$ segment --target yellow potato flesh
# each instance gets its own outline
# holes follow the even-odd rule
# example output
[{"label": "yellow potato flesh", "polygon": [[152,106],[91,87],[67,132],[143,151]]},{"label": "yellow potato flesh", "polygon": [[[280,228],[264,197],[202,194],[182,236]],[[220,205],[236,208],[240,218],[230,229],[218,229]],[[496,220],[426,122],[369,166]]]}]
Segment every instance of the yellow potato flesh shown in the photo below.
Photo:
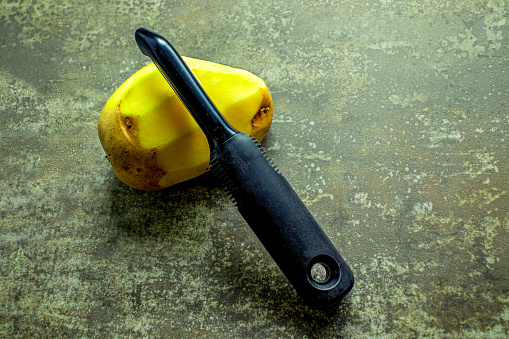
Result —
[{"label": "yellow potato flesh", "polygon": [[[136,188],[148,190],[161,189],[195,177],[207,171],[210,156],[208,143],[203,133],[179,99],[153,64],[149,64],[136,73],[117,89],[103,108],[99,122],[99,134],[101,142],[117,176],[125,183]],[[186,62],[222,114],[233,127],[260,140],[265,136],[270,127],[272,119],[272,100],[266,85],[261,79],[246,71],[192,58],[183,58]]]}]

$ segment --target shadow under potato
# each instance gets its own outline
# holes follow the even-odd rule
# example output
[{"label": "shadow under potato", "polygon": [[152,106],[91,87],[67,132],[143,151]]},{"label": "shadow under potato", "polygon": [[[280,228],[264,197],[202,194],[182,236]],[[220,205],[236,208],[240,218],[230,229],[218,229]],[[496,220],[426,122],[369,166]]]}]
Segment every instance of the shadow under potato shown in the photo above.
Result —
[{"label": "shadow under potato", "polygon": [[127,235],[144,237],[151,236],[177,235],[178,230],[186,227],[186,222],[196,215],[197,207],[212,209],[222,206],[227,198],[223,188],[214,181],[209,172],[196,178],[159,191],[145,191],[132,188],[126,185],[113,175],[110,185],[111,217],[114,225],[119,229],[125,231]]}]

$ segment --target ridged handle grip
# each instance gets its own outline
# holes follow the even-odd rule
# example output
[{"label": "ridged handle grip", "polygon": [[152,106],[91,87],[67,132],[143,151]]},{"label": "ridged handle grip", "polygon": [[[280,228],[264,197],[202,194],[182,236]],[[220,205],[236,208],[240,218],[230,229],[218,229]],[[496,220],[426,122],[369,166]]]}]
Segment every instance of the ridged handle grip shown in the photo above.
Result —
[{"label": "ridged handle grip", "polygon": [[285,178],[271,165],[253,139],[240,132],[215,149],[211,155],[211,170],[215,177],[226,186],[235,200],[239,211],[301,297],[313,308],[326,309],[336,306],[348,293],[352,288],[354,283],[353,273],[322,229]]}]

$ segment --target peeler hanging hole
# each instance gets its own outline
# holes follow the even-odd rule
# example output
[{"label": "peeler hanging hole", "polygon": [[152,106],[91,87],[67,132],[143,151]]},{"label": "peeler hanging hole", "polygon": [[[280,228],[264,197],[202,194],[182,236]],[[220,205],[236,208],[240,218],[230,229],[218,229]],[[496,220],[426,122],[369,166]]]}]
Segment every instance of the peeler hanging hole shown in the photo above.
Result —
[{"label": "peeler hanging hole", "polygon": [[312,280],[316,282],[316,283],[323,284],[327,282],[329,280],[330,276],[330,270],[326,264],[322,263],[315,263],[312,267],[310,272]]},{"label": "peeler hanging hole", "polygon": [[341,276],[338,263],[335,259],[330,256],[326,255],[318,255],[309,262],[308,267],[308,281],[316,288],[320,290],[329,290],[337,286],[339,282]]}]

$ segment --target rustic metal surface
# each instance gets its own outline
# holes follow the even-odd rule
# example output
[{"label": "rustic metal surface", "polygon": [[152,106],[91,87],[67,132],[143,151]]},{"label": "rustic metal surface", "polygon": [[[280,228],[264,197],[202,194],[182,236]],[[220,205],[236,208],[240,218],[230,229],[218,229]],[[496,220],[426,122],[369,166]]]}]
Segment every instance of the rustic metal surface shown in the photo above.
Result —
[{"label": "rustic metal surface", "polygon": [[[507,337],[509,329],[509,144],[509,51],[508,6],[506,1],[322,1],[144,1],[2,0],[0,4],[0,337],[167,337],[171,338],[286,337]],[[161,192],[141,192],[125,186],[114,176],[97,137],[97,119],[106,100],[125,79],[148,62],[135,45],[133,33],[141,25],[165,35],[184,55],[247,69],[265,80],[273,94],[275,122],[263,145],[355,271],[357,283],[349,298],[335,311],[326,313],[309,310],[300,300],[220,188],[207,176]]]}]

